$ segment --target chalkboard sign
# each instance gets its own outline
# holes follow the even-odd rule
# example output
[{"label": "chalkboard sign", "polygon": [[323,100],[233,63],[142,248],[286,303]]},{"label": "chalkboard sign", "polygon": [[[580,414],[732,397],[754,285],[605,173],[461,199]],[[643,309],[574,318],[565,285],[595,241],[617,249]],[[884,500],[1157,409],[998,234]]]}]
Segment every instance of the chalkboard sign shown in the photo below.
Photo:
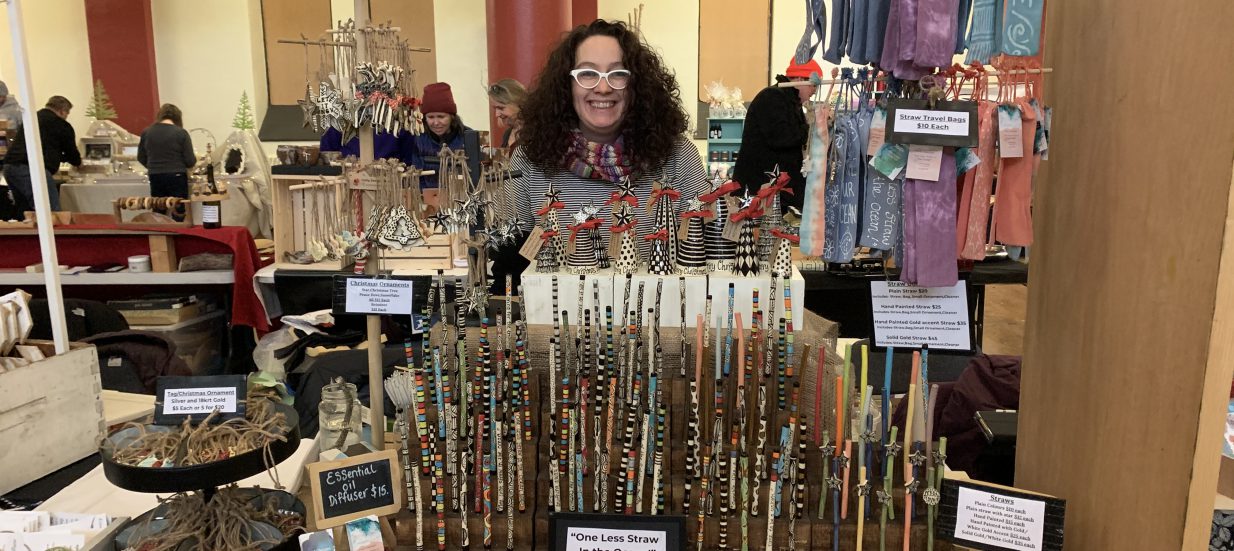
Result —
[{"label": "chalkboard sign", "polygon": [[157,378],[154,423],[162,425],[177,425],[188,419],[199,423],[216,411],[220,412],[213,419],[217,421],[244,417],[247,386],[246,375],[190,376],[165,376]]},{"label": "chalkboard sign", "polygon": [[385,450],[336,461],[320,462],[307,465],[313,502],[314,528],[318,530],[342,525],[351,520],[369,515],[387,515],[395,513],[400,509],[402,480],[395,450]]},{"label": "chalkboard sign", "polygon": [[1066,502],[1061,499],[1002,486],[962,480],[945,479],[942,484],[939,508],[938,537],[968,548],[984,551],[1059,551],[1063,549],[1065,511]]},{"label": "chalkboard sign", "polygon": [[575,513],[556,513],[549,516],[550,551],[677,551],[685,549],[685,516],[653,516]]}]

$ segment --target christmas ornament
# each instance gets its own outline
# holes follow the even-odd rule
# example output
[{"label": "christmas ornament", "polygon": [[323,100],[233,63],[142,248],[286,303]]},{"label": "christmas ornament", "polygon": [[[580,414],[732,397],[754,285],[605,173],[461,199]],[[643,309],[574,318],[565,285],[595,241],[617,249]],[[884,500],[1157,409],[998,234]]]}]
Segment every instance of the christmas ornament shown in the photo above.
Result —
[{"label": "christmas ornament", "polygon": [[740,223],[740,235],[737,243],[736,258],[732,271],[736,274],[746,276],[758,275],[760,271],[760,266],[757,258],[753,231],[755,219],[762,214],[761,204],[757,197],[751,197],[747,191],[741,201],[737,212],[731,215],[731,220],[735,223]]},{"label": "christmas ornament", "polygon": [[704,236],[707,258],[715,269],[725,269],[731,267],[736,255],[736,243],[723,237],[724,226],[728,223],[730,212],[728,201],[728,196],[741,187],[737,182],[731,181],[719,185],[718,180],[711,183],[711,191],[699,198],[703,201],[713,205],[714,218],[704,226]]},{"label": "christmas ornament", "polygon": [[705,222],[712,214],[711,210],[697,197],[689,201],[688,210],[682,214],[682,218],[687,226],[685,239],[679,244],[677,263],[680,273],[696,275],[708,273],[710,269],[707,263],[707,253],[704,242]]},{"label": "christmas ornament", "polygon": [[594,246],[594,242],[591,236],[592,231],[598,229],[600,225],[600,220],[589,216],[585,208],[573,216],[577,224],[569,226],[571,243],[573,248],[567,260],[567,265],[571,273],[580,274],[594,273],[598,266],[598,259]]},{"label": "christmas ornament", "polygon": [[800,242],[799,236],[780,229],[773,229],[770,233],[778,240],[778,244],[772,265],[772,273],[777,276],[786,278],[791,276],[792,270],[791,257],[792,246]]}]

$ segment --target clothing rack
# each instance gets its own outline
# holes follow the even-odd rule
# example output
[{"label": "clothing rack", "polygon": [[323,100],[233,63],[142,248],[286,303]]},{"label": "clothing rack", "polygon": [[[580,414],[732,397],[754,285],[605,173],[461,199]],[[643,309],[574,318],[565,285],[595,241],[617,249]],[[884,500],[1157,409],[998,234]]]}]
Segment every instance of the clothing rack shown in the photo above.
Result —
[{"label": "clothing rack", "polygon": [[[778,83],[777,87],[793,87],[827,85],[842,84],[847,81],[844,79],[832,79],[828,80],[814,81],[809,80],[803,81],[795,81]],[[1044,68],[1040,69],[1032,69],[1001,71],[985,71],[983,76],[1019,75],[1028,74],[1048,74],[1053,72],[1053,68]],[[878,77],[865,79],[865,81],[869,81],[880,82],[885,81],[889,78],[883,75]],[[929,75],[932,76],[947,76],[945,75]]]}]

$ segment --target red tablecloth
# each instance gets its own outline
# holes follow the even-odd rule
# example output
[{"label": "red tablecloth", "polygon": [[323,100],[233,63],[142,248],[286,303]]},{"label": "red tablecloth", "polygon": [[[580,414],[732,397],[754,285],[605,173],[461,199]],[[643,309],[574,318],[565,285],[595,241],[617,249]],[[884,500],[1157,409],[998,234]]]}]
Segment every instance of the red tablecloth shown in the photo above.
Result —
[{"label": "red tablecloth", "polygon": [[[56,240],[59,264],[76,266],[114,263],[127,264],[127,256],[149,254],[149,242],[146,235],[137,234],[89,235],[62,233],[58,230],[139,230],[177,234],[176,251],[179,257],[202,253],[232,254],[234,258],[231,324],[251,326],[260,332],[269,331],[269,320],[253,286],[253,277],[261,263],[252,237],[246,227],[228,226],[217,229],[205,229],[199,226],[183,228],[100,225],[75,225],[70,227],[57,227]],[[17,235],[0,233],[0,247],[6,254],[0,255],[0,267],[18,268],[42,262],[37,235]]]}]

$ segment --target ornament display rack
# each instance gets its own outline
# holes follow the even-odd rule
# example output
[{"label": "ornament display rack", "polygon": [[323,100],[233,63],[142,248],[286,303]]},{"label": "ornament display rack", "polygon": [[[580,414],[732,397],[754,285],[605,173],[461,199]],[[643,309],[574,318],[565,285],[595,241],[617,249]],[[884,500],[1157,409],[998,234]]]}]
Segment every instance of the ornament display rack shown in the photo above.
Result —
[{"label": "ornament display rack", "polygon": [[[289,252],[305,250],[311,223],[313,201],[307,200],[308,193],[317,186],[339,186],[345,182],[343,176],[332,176],[282,175],[276,174],[272,176],[273,236],[275,255],[275,266],[279,269],[302,270],[341,271],[354,262],[350,256],[334,259],[327,259],[311,264],[298,264],[286,261]],[[344,187],[339,193],[331,194],[334,205],[316,205],[320,216],[342,212]]]}]

